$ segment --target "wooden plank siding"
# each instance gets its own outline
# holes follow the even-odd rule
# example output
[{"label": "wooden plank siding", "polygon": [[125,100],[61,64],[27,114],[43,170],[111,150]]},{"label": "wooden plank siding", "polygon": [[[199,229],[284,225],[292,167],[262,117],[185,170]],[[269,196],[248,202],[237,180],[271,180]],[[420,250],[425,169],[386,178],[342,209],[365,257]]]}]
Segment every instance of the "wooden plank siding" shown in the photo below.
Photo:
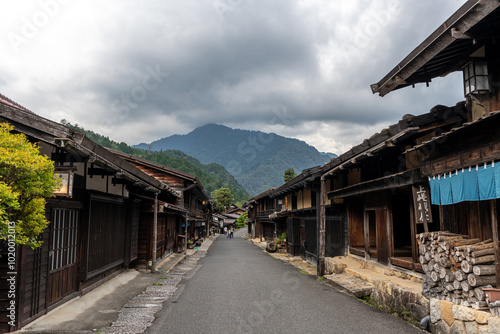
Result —
[{"label": "wooden plank siding", "polygon": [[177,189],[181,189],[185,187],[185,180],[178,176],[168,174],[164,171],[159,170],[155,168],[148,167],[137,163],[133,163],[136,167],[142,171],[167,184],[171,187]]},{"label": "wooden plank siding", "polygon": [[[159,213],[157,223],[157,244],[156,255],[158,260],[174,252],[176,248],[177,226],[180,215],[168,213]],[[153,214],[152,212],[144,212],[140,214],[140,221],[138,229],[138,237],[139,243],[137,255],[137,261],[139,265],[147,265],[147,262],[151,259],[152,254]]]},{"label": "wooden plank siding", "polygon": [[134,203],[132,206],[131,221],[130,245],[130,255],[129,260],[132,261],[136,260],[138,258],[139,238],[139,233],[140,211],[140,207],[138,203]]},{"label": "wooden plank siding", "polygon": [[49,252],[50,226],[48,226],[40,237],[43,242],[42,247],[34,250],[28,247],[23,247],[23,251],[25,254],[25,273],[24,271],[25,280],[23,285],[24,293],[24,297],[22,302],[21,319],[21,324],[23,325],[46,313],[47,302],[46,298],[47,292],[47,283],[49,268]]},{"label": "wooden plank siding", "polygon": [[107,202],[91,199],[90,210],[89,243],[90,245],[87,251],[87,278],[91,277],[119,265],[123,264],[124,260],[125,250],[126,222],[126,208],[124,203],[116,202]]}]

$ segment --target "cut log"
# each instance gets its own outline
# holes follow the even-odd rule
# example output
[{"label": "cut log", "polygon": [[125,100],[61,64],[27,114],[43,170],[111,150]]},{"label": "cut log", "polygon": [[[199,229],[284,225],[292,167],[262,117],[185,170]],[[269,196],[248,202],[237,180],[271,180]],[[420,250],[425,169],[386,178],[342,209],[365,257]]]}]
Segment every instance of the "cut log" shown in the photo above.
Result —
[{"label": "cut log", "polygon": [[455,289],[456,290],[462,290],[461,287],[461,282],[457,280],[455,280],[453,281],[453,285]]},{"label": "cut log", "polygon": [[463,291],[468,292],[470,289],[471,288],[469,282],[468,284],[468,280],[465,280],[461,282],[461,287]]},{"label": "cut log", "polygon": [[483,287],[479,287],[474,289],[474,295],[478,301],[484,301],[486,298],[484,290],[483,292],[484,285]]},{"label": "cut log", "polygon": [[487,255],[494,254],[494,248],[485,248],[487,249],[479,250],[475,251],[471,253],[471,257],[476,258]]},{"label": "cut log", "polygon": [[449,268],[450,268],[452,264],[450,259],[446,257],[444,257],[440,259],[439,263],[442,267]]},{"label": "cut log", "polygon": [[495,273],[495,265],[477,265],[473,267],[473,273],[476,275],[481,276],[490,275],[494,275]]},{"label": "cut log", "polygon": [[487,255],[485,256],[484,256],[476,258],[472,258],[471,263],[474,265],[489,263],[496,261],[494,255]]},{"label": "cut log", "polygon": [[433,271],[431,273],[431,277],[432,281],[436,282],[439,281],[439,276],[437,272]]},{"label": "cut log", "polygon": [[467,252],[471,253],[475,251],[484,249],[493,247],[493,242],[490,242],[490,243],[478,245],[471,245],[467,247]]},{"label": "cut log", "polygon": [[495,275],[485,276],[478,276],[473,274],[469,274],[468,277],[468,283],[469,283],[471,287],[475,287],[479,286],[490,285],[496,284],[496,277]]},{"label": "cut log", "polygon": [[461,268],[463,272],[468,273],[472,272],[473,268],[473,266],[467,261],[462,261],[461,264]]},{"label": "cut log", "polygon": [[463,281],[463,280],[467,279],[467,274],[461,270],[458,270],[454,272],[455,279],[459,281]]}]

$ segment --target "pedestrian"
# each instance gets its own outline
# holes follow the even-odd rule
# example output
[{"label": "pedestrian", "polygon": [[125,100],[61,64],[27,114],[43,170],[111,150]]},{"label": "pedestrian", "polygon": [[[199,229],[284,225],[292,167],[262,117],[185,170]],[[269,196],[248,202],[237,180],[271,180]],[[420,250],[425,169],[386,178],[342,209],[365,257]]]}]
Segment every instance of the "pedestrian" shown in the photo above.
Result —
[{"label": "pedestrian", "polygon": [[231,227],[230,234],[230,238],[233,238],[233,229],[234,231],[233,227]]},{"label": "pedestrian", "polygon": [[227,226],[225,226],[224,229],[224,234],[227,234]]}]

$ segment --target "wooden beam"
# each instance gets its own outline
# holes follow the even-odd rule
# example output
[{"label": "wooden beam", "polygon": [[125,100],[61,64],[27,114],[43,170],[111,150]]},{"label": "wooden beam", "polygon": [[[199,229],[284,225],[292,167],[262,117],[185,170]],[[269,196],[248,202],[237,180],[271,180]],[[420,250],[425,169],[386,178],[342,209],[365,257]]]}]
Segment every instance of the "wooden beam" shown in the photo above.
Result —
[{"label": "wooden beam", "polygon": [[442,205],[439,205],[439,217],[440,227],[440,231],[445,231],[444,216],[444,210]]},{"label": "wooden beam", "polygon": [[394,254],[393,232],[393,227],[392,223],[393,219],[392,205],[390,193],[388,191],[386,194],[387,207],[386,214],[386,231],[387,245],[389,252],[389,257],[393,256]]},{"label": "wooden beam", "polygon": [[427,179],[422,178],[418,170],[411,170],[372,180],[363,182],[327,193],[329,199],[341,198],[359,195],[363,194],[411,185],[418,183],[425,182]]},{"label": "wooden beam", "polygon": [[494,246],[495,269],[496,281],[496,287],[500,289],[500,265],[499,242],[498,225],[497,212],[497,207],[496,198],[490,201],[491,215],[492,235]]},{"label": "wooden beam", "polygon": [[370,246],[370,236],[369,231],[370,227],[369,220],[369,216],[367,211],[365,207],[364,209],[363,218],[364,228],[364,236],[365,256],[365,260],[369,260],[371,259]]},{"label": "wooden beam", "polygon": [[317,275],[321,277],[325,272],[325,238],[326,216],[326,206],[325,208],[326,200],[326,180],[323,178],[321,178],[321,189],[320,193],[316,193],[316,201],[320,201],[320,206],[319,217],[317,217],[318,225],[318,256]]},{"label": "wooden beam", "polygon": [[103,168],[99,168],[92,167],[88,168],[88,175],[91,176],[114,176],[116,173],[116,171],[111,171]]},{"label": "wooden beam", "polygon": [[411,242],[412,252],[413,262],[419,262],[419,258],[416,235],[417,228],[416,225],[415,213],[413,201],[412,197],[411,196],[409,200],[410,218]]}]

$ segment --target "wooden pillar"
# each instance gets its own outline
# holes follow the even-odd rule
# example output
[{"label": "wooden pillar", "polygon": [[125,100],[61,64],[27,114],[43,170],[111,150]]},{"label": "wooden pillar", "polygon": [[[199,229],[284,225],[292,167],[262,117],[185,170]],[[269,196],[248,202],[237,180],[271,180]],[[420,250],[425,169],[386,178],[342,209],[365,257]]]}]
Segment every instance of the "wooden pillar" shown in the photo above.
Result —
[{"label": "wooden pillar", "polygon": [[490,200],[491,213],[492,235],[493,240],[494,244],[495,269],[496,281],[496,287],[500,289],[500,265],[499,242],[498,225],[497,212],[497,206],[496,199]]},{"label": "wooden pillar", "polygon": [[393,222],[392,224],[393,216],[392,205],[391,196],[389,192],[387,192],[386,195],[387,208],[386,213],[386,236],[387,240],[386,247],[388,247],[389,256],[388,263],[391,266],[390,257],[394,256],[393,227]]},{"label": "wooden pillar", "polygon": [[442,205],[439,205],[439,215],[440,231],[445,231],[444,215],[444,210]]},{"label": "wooden pillar", "polygon": [[367,211],[365,207],[363,210],[363,216],[364,232],[364,236],[365,256],[365,260],[369,260],[371,259],[370,246],[370,236],[369,229],[370,231],[369,216]]},{"label": "wooden pillar", "polygon": [[[318,223],[318,254],[317,275],[321,277],[325,272],[325,237],[326,215],[326,181],[324,177],[321,177],[320,182],[320,192],[319,197],[320,209]],[[315,202],[318,203],[318,200]]]},{"label": "wooden pillar", "polygon": [[414,200],[410,199],[409,204],[410,211],[411,243],[412,251],[413,263],[420,263],[419,258],[416,235],[417,230],[416,223],[414,206],[413,201]]},{"label": "wooden pillar", "polygon": [[184,245],[184,254],[187,254],[187,250],[188,234],[188,213],[186,213],[184,217],[185,225],[185,233],[184,240],[185,238]]},{"label": "wooden pillar", "polygon": [[154,273],[156,270],[156,259],[157,237],[157,233],[158,213],[158,193],[155,193],[154,208],[153,230],[152,260],[151,272]]}]

